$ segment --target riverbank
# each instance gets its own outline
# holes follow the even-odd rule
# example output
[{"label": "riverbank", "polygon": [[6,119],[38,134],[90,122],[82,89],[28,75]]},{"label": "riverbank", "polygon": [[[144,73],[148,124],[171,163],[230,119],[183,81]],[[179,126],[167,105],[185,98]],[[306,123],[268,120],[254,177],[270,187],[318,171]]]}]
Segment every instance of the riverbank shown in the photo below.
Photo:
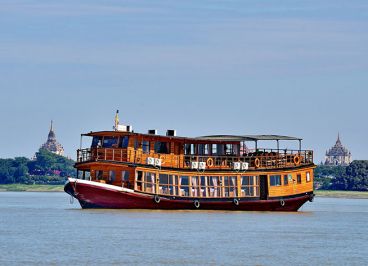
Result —
[{"label": "riverbank", "polygon": [[368,191],[364,192],[360,191],[345,191],[325,190],[315,190],[314,192],[317,197],[339,198],[343,198],[360,199],[368,199]]},{"label": "riverbank", "polygon": [[0,187],[0,192],[5,192],[9,191],[16,192],[62,192],[64,186],[62,185],[42,185],[34,184],[36,185],[18,184],[1,184]]}]

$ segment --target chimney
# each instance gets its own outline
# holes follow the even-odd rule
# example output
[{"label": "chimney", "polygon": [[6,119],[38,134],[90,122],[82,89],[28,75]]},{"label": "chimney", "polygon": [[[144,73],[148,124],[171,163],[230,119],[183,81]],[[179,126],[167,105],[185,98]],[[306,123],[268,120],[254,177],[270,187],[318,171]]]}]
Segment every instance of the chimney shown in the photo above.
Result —
[{"label": "chimney", "polygon": [[166,135],[167,136],[176,136],[176,130],[167,130]]},{"label": "chimney", "polygon": [[148,129],[148,134],[155,135],[157,135],[157,130],[155,129],[150,129],[149,131]]}]

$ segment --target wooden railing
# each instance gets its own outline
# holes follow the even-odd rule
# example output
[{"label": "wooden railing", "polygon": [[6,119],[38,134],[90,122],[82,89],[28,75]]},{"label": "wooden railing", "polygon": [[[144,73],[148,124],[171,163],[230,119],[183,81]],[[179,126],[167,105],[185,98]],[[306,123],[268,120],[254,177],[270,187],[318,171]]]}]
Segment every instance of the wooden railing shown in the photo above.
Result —
[{"label": "wooden railing", "polygon": [[[283,150],[267,149],[263,149],[256,152],[250,152],[242,156],[237,156],[225,155],[221,156],[199,155],[191,156],[193,155],[185,155],[185,167],[191,168],[191,162],[206,162],[206,168],[212,169],[228,169],[233,167],[234,163],[239,162],[243,162],[248,163],[249,168],[254,169],[262,168],[265,169],[280,168],[296,166],[301,165],[307,165],[313,163],[313,151],[309,150]],[[209,159],[212,165],[213,161],[213,166],[208,165]]]},{"label": "wooden railing", "polygon": [[136,164],[147,164],[147,158],[161,159],[162,163],[162,167],[181,168],[190,169],[192,166],[192,162],[206,162],[206,169],[225,169],[223,170],[233,169],[234,163],[239,162],[243,162],[248,163],[249,169],[267,169],[291,167],[302,165],[307,165],[313,163],[313,151],[309,150],[292,150],[258,149],[256,152],[252,151],[242,156],[228,155],[216,156],[218,155],[183,155],[167,154],[145,153],[141,150],[110,148],[94,148],[90,149],[82,149],[77,151],[77,162],[102,161],[128,162]]}]

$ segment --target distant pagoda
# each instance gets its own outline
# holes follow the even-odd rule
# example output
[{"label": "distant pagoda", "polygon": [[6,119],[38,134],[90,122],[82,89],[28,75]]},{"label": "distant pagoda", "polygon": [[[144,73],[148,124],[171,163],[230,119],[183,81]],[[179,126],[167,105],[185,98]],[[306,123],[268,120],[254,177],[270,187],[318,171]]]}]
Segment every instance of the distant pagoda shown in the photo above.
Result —
[{"label": "distant pagoda", "polygon": [[47,150],[55,154],[59,155],[63,155],[64,153],[64,149],[61,144],[57,142],[55,133],[53,127],[53,121],[51,121],[51,124],[50,129],[46,143],[45,143],[40,147]]},{"label": "distant pagoda", "polygon": [[343,146],[340,139],[340,135],[338,134],[337,140],[334,146],[326,152],[325,162],[324,165],[336,166],[341,165],[341,166],[345,166],[350,164],[352,160],[352,156],[350,151],[347,148]]}]

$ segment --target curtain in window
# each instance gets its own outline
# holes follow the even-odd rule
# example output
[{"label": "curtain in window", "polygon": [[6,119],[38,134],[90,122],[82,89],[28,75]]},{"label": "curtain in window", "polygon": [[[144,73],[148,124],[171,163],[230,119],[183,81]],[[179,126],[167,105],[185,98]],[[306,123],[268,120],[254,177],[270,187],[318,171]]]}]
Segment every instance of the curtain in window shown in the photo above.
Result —
[{"label": "curtain in window", "polygon": [[152,188],[152,193],[155,193],[156,189],[155,182],[155,174],[151,174],[151,178]]},{"label": "curtain in window", "polygon": [[218,192],[217,194],[218,189],[217,185],[218,187],[218,177],[212,177],[212,179],[214,187],[214,197],[218,197]]},{"label": "curtain in window", "polygon": [[178,184],[177,185],[179,186],[178,189],[179,196],[184,196],[182,195],[182,191],[181,187],[182,183],[181,184],[182,180],[181,176],[178,176]]},{"label": "curtain in window", "polygon": [[234,187],[234,191],[233,189],[234,193],[234,197],[238,196],[237,195],[237,190],[236,181],[236,177],[232,177],[230,178],[231,182],[231,186]]},{"label": "curtain in window", "polygon": [[205,182],[206,183],[202,184],[202,189],[203,187],[204,185],[204,195],[202,196],[208,197],[209,193],[208,195],[208,178],[210,177],[205,177],[204,180],[205,178]]},{"label": "curtain in window", "polygon": [[197,197],[198,195],[198,189],[197,184],[198,186],[197,177],[192,177],[192,193],[194,197]]}]

